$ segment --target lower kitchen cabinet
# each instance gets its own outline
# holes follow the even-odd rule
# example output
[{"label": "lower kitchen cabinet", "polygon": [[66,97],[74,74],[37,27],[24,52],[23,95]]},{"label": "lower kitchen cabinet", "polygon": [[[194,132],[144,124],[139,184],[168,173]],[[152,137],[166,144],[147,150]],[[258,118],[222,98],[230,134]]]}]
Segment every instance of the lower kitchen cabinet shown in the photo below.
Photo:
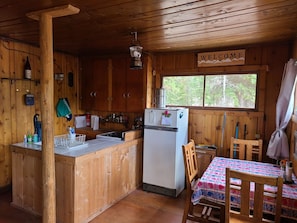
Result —
[{"label": "lower kitchen cabinet", "polygon": [[201,177],[211,162],[212,160],[216,155],[216,149],[208,148],[202,148],[196,147],[196,152],[198,160],[198,167],[199,171],[198,176]]},{"label": "lower kitchen cabinet", "polygon": [[[143,138],[138,138],[89,153],[75,157],[57,154],[55,155],[56,189],[56,210],[57,222],[70,223],[79,223],[88,222],[121,199],[136,189],[142,182],[142,150]],[[37,215],[42,215],[42,168],[41,151],[11,145],[12,157],[12,205]]]}]

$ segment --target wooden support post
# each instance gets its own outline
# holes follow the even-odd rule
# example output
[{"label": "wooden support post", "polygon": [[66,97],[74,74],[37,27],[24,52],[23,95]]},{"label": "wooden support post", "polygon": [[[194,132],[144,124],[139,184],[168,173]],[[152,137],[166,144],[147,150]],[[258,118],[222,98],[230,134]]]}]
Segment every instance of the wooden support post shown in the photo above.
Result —
[{"label": "wooden support post", "polygon": [[40,17],[40,40],[41,62],[42,73],[41,74],[41,102],[42,138],[42,170],[43,180],[42,178],[43,186],[43,223],[50,222],[56,222],[56,207],[55,172],[54,147],[53,141],[54,135],[54,130],[53,126],[54,120],[54,96],[53,73],[53,48],[52,25],[52,18],[47,14],[42,14]]},{"label": "wooden support post", "polygon": [[55,172],[54,138],[54,116],[55,112],[54,97],[54,83],[53,60],[53,41],[52,18],[78,13],[80,10],[70,5],[65,6],[57,7],[50,9],[43,10],[27,14],[27,16],[33,19],[40,20],[40,40],[41,62],[41,104],[42,137],[42,172],[43,194],[43,223],[52,223],[56,222],[56,195]]}]

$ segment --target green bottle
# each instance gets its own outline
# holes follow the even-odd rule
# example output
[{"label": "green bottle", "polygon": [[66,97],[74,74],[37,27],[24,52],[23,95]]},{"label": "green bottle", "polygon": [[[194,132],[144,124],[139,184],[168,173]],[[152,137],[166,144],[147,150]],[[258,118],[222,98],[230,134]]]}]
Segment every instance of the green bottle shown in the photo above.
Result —
[{"label": "green bottle", "polygon": [[29,133],[28,132],[27,139],[27,140],[29,144],[32,143],[32,135]]}]

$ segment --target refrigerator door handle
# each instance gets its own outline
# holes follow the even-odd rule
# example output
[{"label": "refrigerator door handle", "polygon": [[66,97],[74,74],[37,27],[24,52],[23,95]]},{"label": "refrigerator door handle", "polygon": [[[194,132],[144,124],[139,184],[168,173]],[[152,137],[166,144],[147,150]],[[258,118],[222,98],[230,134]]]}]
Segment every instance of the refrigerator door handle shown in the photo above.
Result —
[{"label": "refrigerator door handle", "polygon": [[181,112],[179,116],[180,120],[183,116],[183,112]]},{"label": "refrigerator door handle", "polygon": [[149,121],[150,123],[154,123],[154,125],[156,121],[155,120],[155,114],[153,113],[155,113],[152,109],[149,114]]}]

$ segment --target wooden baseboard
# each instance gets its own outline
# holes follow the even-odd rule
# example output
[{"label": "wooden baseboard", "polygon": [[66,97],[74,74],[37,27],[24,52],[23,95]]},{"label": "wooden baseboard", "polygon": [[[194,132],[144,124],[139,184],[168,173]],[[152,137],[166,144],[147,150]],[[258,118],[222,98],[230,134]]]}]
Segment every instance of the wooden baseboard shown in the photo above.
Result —
[{"label": "wooden baseboard", "polygon": [[10,184],[2,187],[0,187],[0,194],[5,193],[12,190],[12,185]]}]

